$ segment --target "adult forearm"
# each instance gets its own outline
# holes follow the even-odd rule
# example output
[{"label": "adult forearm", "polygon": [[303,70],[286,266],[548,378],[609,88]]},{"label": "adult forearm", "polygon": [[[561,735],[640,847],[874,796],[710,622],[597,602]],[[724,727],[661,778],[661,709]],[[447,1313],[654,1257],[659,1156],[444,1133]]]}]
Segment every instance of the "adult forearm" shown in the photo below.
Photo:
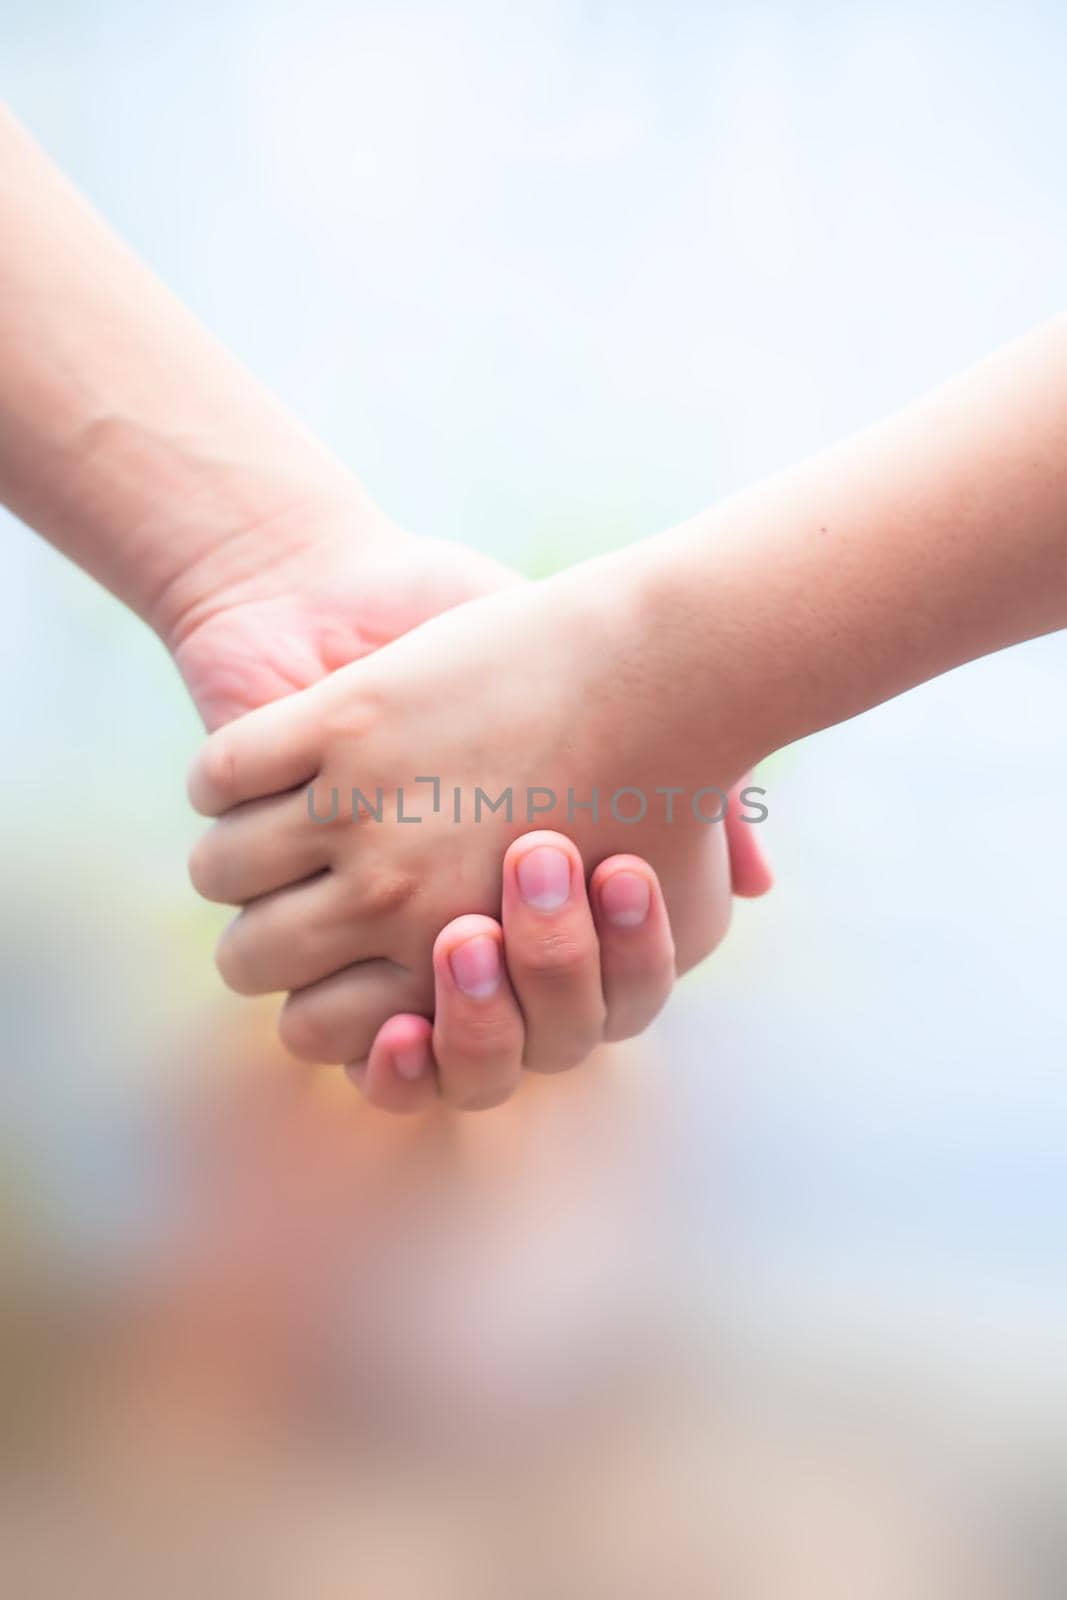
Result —
[{"label": "adult forearm", "polygon": [[[302,504],[355,492],[351,477],[184,308],[100,220],[5,109],[0,111],[0,500],[161,630],[170,631],[183,601],[183,577],[216,557],[227,541],[254,540],[257,526],[297,518]],[[255,556],[239,550],[225,558],[239,565]]]}]

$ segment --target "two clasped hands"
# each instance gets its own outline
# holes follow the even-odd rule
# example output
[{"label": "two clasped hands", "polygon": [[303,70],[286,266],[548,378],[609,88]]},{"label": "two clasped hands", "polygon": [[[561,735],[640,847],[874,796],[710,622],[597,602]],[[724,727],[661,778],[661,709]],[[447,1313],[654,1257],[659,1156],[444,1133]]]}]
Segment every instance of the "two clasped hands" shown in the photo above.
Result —
[{"label": "two clasped hands", "polygon": [[280,1019],[282,1038],[298,1056],[345,1063],[371,1100],[393,1109],[415,1109],[439,1094],[464,1109],[494,1106],[511,1096],[523,1070],[556,1071],[576,1065],[600,1042],[639,1033],[664,1003],[676,974],[710,952],[727,928],[730,892],[760,893],[769,879],[752,832],[766,809],[735,782],[750,749],[735,731],[707,783],[697,785],[698,764],[710,758],[667,655],[653,647],[672,633],[638,567],[607,561],[537,584],[509,584],[424,622],[367,656],[218,730],[193,764],[189,792],[198,811],[219,819],[193,852],[192,881],[206,897],[244,907],[219,944],[218,962],[226,981],[242,994],[291,990]]},{"label": "two clasped hands", "polygon": [[[600,1040],[639,1033],[663,1003],[677,973],[704,958],[726,931],[731,892],[759,895],[769,884],[754,819],[739,790],[761,757],[970,659],[1067,623],[1067,317],[1039,328],[882,424],[664,534],[534,584],[464,546],[410,536],[383,516],[349,472],[301,428],[110,233],[9,115],[0,116],[0,499],[143,617],[169,648],[211,733],[189,774],[192,803],[215,822],[193,852],[192,879],[204,895],[242,908],[218,950],[222,975],[243,994],[288,989],[280,1031],[297,1055],[346,1063],[370,1100],[390,1110],[417,1109],[440,1097],[469,1109],[505,1101],[527,1067],[549,1072],[578,1064]],[[530,815],[528,792],[554,795],[555,808]],[[728,794],[721,809],[694,800]]]}]

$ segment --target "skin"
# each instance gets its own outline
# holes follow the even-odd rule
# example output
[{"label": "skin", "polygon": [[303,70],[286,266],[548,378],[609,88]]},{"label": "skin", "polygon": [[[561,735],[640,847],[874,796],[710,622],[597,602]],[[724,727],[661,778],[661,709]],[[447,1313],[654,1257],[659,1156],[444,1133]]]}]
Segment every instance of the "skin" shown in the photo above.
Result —
[{"label": "skin", "polygon": [[[165,642],[210,730],[315,683],[449,608],[516,585],[518,576],[463,545],[417,537],[397,527],[376,507],[358,481],[204,329],[109,230],[4,108],[0,111],[0,500],[143,617]],[[575,1057],[569,1026],[592,1048],[588,1019],[600,996],[606,1034],[625,1013],[608,1000],[622,972],[663,999],[667,931],[653,915],[648,930],[605,942],[591,922],[583,925],[581,958],[588,988],[554,1011],[561,1062]],[[423,1060],[421,1085],[395,1070],[396,1053],[430,1025],[401,1013],[374,1057],[366,1040],[366,1091],[377,1102],[401,1104],[434,1086],[438,1063]],[[485,1018],[470,1018],[446,984],[423,990],[452,1079],[454,1061],[476,1051]],[[751,839],[731,838],[738,894],[761,894],[770,877]],[[315,1054],[316,1009],[296,995],[283,1013],[282,1032],[302,1054]],[[493,926],[513,970],[535,958],[543,927],[506,923]],[[543,1034],[535,1001],[528,997],[522,1029]],[[654,1006],[635,1004],[627,1032]],[[507,1023],[514,1034],[516,1001]]]},{"label": "skin", "polygon": [[[674,950],[669,921],[655,874],[640,858],[621,856],[603,864],[586,890],[579,853],[565,836],[544,830],[525,836],[507,852],[503,865],[503,906],[501,922],[477,914],[458,917],[435,939],[432,956],[435,991],[434,1023],[419,1015],[397,1015],[379,1029],[366,1060],[348,1064],[350,1074],[376,1104],[395,1111],[423,1110],[439,1094],[461,1109],[482,1110],[501,1104],[515,1092],[523,1069],[556,1072],[580,1064],[601,1039],[624,1038],[642,1032],[665,1002],[674,981]],[[523,860],[543,849],[557,849],[570,862],[573,893],[557,912],[526,906],[517,887]],[[473,971],[478,980],[473,992],[464,989],[462,979]],[[461,964],[463,951],[474,954],[466,969]]]},{"label": "skin", "polygon": [[[329,972],[350,971],[352,1028],[375,1014],[365,975],[388,973],[398,986],[425,997],[437,968],[434,933],[462,907],[495,914],[500,870],[524,824],[501,811],[456,825],[447,805],[435,814],[416,775],[440,774],[445,792],[543,786],[586,799],[592,789],[726,786],[770,750],[857,713],[957,664],[1067,623],[1067,317],[1019,341],[877,428],[663,536],[534,585],[503,591],[431,620],[366,660],[213,736],[192,767],[189,792],[199,811],[222,818],[193,854],[193,881],[211,898],[251,899],[219,947],[222,975],[242,993],[313,984]],[[586,873],[629,840],[659,873],[682,970],[721,936],[728,880],[724,830],[700,825],[685,806],[673,826],[653,807],[636,826],[582,812],[566,822]],[[420,807],[420,824],[353,822],[345,808],[325,827],[309,820],[307,786],[324,795],[405,791],[405,812]]]},{"label": "skin", "polygon": [[[610,644],[620,630],[612,606],[568,576],[507,590],[438,617],[369,658],[222,731],[206,748],[191,775],[191,799],[204,812],[231,812],[194,852],[190,868],[195,886],[210,899],[250,901],[219,947],[219,963],[226,981],[243,994],[304,987],[352,965],[379,983],[382,961],[415,1010],[427,1003],[433,941],[440,927],[463,909],[496,916],[504,851],[531,825],[523,804],[491,813],[457,827],[449,803],[434,812],[430,792],[413,793],[416,772],[441,773],[446,796],[457,783],[467,796],[545,786],[562,796],[571,782],[584,800],[596,785],[606,797],[627,784],[651,793],[676,775],[677,754],[648,740],[648,727],[632,717],[641,697],[637,688],[617,698],[620,664]],[[689,806],[636,825],[563,805],[556,811],[579,850],[585,872],[635,842],[658,873],[667,899],[682,971],[721,939],[729,916],[729,866],[724,829],[695,819]],[[394,821],[395,806],[383,807],[383,822],[357,824],[342,806],[334,823],[315,824],[309,817],[307,785],[326,795],[394,793],[406,784],[405,808],[421,808],[422,822],[408,827]],[[701,780],[712,784],[738,774],[708,770]],[[522,639],[526,658],[513,662],[515,639]]]}]

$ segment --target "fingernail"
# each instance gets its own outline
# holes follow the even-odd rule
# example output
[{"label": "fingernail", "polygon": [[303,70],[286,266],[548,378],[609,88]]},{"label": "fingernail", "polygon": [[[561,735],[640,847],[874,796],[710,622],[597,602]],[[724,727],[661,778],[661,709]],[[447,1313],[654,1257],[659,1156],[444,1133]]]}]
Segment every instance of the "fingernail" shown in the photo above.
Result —
[{"label": "fingernail", "polygon": [[488,934],[477,936],[454,948],[449,955],[449,962],[453,978],[458,988],[469,997],[479,999],[488,997],[498,989],[501,975],[501,962],[499,945],[496,938]]},{"label": "fingernail", "polygon": [[605,880],[600,889],[600,900],[602,911],[608,922],[618,927],[637,927],[647,919],[650,905],[650,887],[648,881],[642,874],[626,871],[620,871]]},{"label": "fingernail", "polygon": [[543,911],[554,911],[563,906],[570,896],[571,865],[568,855],[552,846],[538,846],[522,856],[517,866],[517,878],[520,896],[527,905]]},{"label": "fingernail", "polygon": [[398,1049],[393,1052],[394,1067],[398,1075],[408,1081],[417,1081],[425,1072],[429,1064],[429,1050],[424,1040]]}]

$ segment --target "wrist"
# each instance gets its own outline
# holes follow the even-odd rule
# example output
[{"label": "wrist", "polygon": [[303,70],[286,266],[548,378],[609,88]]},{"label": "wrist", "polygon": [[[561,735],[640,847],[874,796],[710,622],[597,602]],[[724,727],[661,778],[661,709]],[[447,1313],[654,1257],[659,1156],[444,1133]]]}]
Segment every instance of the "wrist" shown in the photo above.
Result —
[{"label": "wrist", "polygon": [[624,720],[627,706],[644,701],[647,727],[654,720],[665,779],[693,785],[730,784],[791,737],[768,667],[766,625],[758,603],[758,573],[733,539],[708,516],[589,564],[590,589],[601,601],[612,643],[611,683]]},{"label": "wrist", "polygon": [[271,573],[330,539],[344,540],[349,551],[380,536],[386,522],[353,476],[297,426],[282,426],[268,410],[258,431],[245,425],[210,436],[106,415],[73,423],[51,443],[51,470],[33,474],[28,493],[9,495],[14,510],[79,563],[146,621],[172,650],[212,611],[269,586]]},{"label": "wrist", "polygon": [[168,493],[166,480],[130,527],[140,551],[152,551],[152,560],[138,559],[138,594],[129,601],[172,652],[214,615],[246,602],[268,599],[288,589],[292,575],[309,564],[325,565],[329,552],[343,550],[350,561],[365,545],[368,555],[387,535],[395,541],[409,537],[389,523],[354,479],[341,469],[313,474],[302,467],[266,471],[228,463],[206,462],[192,468],[182,463],[174,493]]}]

